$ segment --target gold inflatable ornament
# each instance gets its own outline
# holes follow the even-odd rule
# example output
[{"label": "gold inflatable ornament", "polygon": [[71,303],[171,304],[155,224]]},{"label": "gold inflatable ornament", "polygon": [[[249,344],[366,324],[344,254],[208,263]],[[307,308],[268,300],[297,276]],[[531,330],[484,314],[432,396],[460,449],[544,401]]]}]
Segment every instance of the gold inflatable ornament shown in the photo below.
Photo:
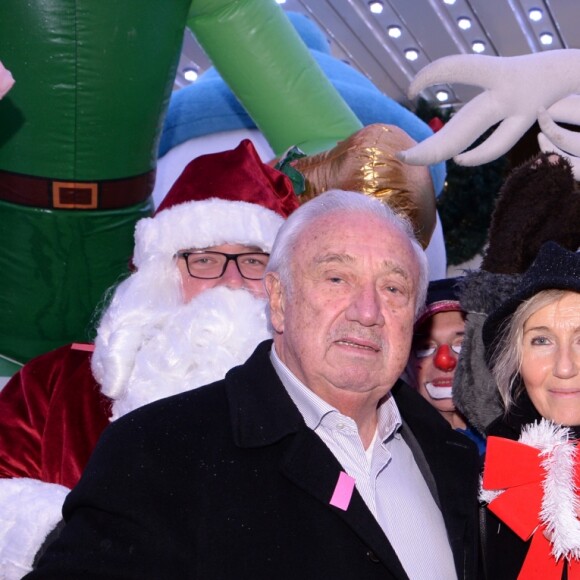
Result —
[{"label": "gold inflatable ornament", "polygon": [[305,190],[300,196],[301,204],[330,189],[339,189],[360,192],[374,197],[386,203],[396,211],[405,215],[411,220],[418,239],[425,249],[428,245],[436,224],[436,201],[428,166],[411,166],[400,161],[394,156],[397,152],[408,149],[417,143],[406,132],[396,126],[381,124],[375,124],[365,127],[339,143],[331,150],[298,159],[290,163],[305,177]]}]

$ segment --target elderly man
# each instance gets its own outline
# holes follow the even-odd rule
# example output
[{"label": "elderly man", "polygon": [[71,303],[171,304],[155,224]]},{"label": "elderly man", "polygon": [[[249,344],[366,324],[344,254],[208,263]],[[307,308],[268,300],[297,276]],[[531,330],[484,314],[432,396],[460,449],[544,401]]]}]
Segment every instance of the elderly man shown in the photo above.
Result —
[{"label": "elderly man", "polygon": [[357,193],[332,191],[306,203],[289,217],[275,241],[265,279],[275,340],[263,342],[245,364],[229,371],[223,381],[148,405],[113,423],[105,432],[80,481],[63,506],[66,524],[60,538],[48,549],[30,578],[166,578],[445,579],[474,577],[478,455],[471,441],[453,431],[421,396],[397,380],[408,358],[414,319],[424,300],[427,282],[425,258],[407,223],[378,201]]},{"label": "elderly man", "polygon": [[36,553],[61,518],[62,503],[69,490],[77,483],[96,441],[109,422],[146,403],[223,378],[228,369],[243,362],[260,342],[271,335],[267,328],[265,294],[262,280],[274,238],[286,215],[298,205],[291,183],[283,174],[261,162],[250,141],[243,142],[234,150],[197,158],[188,165],[153,217],[142,220],[137,224],[133,262],[138,270],[119,285],[100,322],[94,350],[91,345],[69,345],[32,360],[0,392],[0,579],[18,579],[30,569]]}]

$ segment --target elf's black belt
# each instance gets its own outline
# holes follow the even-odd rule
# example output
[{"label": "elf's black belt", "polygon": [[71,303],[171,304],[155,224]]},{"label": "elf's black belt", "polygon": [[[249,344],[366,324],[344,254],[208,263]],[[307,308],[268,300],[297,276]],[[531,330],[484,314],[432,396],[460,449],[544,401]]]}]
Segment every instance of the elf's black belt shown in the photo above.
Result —
[{"label": "elf's black belt", "polygon": [[155,171],[151,171],[144,174],[128,178],[115,180],[105,180],[93,182],[55,180],[8,172],[0,170],[0,200],[16,204],[48,209],[91,210],[96,209],[100,210],[124,208],[144,201],[152,194],[155,177]]}]

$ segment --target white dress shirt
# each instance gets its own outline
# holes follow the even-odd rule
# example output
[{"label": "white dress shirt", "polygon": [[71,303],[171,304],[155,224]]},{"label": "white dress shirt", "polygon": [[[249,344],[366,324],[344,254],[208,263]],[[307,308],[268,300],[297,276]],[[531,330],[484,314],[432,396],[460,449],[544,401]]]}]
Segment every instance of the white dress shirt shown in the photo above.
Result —
[{"label": "white dress shirt", "polygon": [[453,580],[457,578],[453,557],[442,515],[418,467],[411,450],[400,434],[401,418],[393,396],[387,395],[377,409],[377,429],[372,442],[365,452],[355,420],[342,414],[304,385],[281,361],[272,346],[271,360],[275,370],[306,423],[324,442],[345,470],[356,482],[355,486],[387,537],[411,580]]}]

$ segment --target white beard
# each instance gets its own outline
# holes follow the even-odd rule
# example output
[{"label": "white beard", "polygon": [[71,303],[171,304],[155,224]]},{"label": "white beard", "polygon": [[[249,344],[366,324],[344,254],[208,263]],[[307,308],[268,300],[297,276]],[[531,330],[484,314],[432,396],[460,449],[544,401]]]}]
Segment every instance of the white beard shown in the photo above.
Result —
[{"label": "white beard", "polygon": [[159,319],[153,323],[156,332],[147,332],[142,344],[136,354],[133,368],[123,391],[113,397],[113,408],[112,421],[143,405],[162,398],[187,391],[222,379],[228,370],[244,362],[261,341],[271,338],[266,315],[267,300],[257,298],[245,290],[234,290],[221,286],[204,292],[187,304],[160,313]]}]

